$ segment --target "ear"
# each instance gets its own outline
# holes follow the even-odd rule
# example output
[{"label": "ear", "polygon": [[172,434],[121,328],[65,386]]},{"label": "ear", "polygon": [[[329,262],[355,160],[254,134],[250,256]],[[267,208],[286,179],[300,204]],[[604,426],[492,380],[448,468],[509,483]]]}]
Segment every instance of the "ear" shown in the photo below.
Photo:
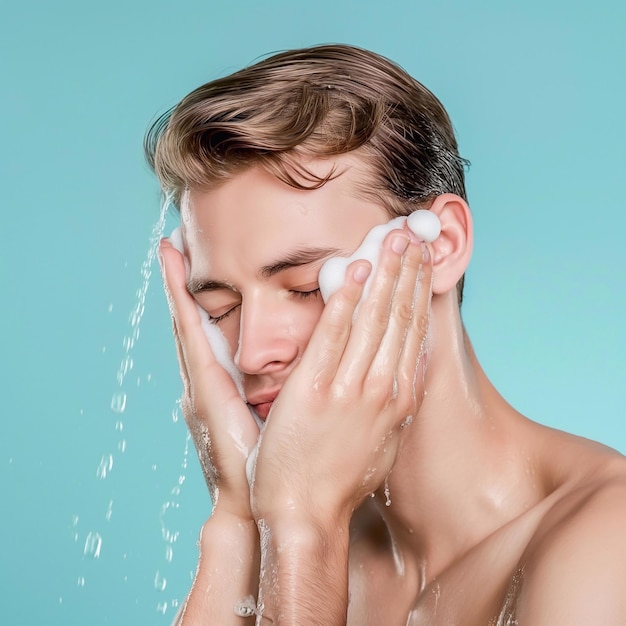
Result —
[{"label": "ear", "polygon": [[441,224],[441,234],[435,241],[430,244],[433,261],[433,294],[443,294],[454,288],[465,272],[469,263],[473,246],[473,226],[471,213],[467,202],[455,194],[446,193],[439,196],[434,200],[429,209],[439,217]]}]

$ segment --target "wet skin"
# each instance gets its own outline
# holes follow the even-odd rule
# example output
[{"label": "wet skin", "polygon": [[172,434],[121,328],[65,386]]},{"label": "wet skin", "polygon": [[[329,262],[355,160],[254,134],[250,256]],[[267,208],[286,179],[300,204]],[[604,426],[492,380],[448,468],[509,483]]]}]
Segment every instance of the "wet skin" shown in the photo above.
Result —
[{"label": "wet skin", "polygon": [[[261,593],[275,624],[346,624],[356,625],[453,624],[625,624],[626,552],[626,467],[622,456],[603,446],[540,426],[519,414],[500,396],[481,369],[460,320],[454,285],[466,269],[471,249],[471,220],[465,204],[454,196],[439,197],[432,207],[443,223],[442,237],[429,248],[430,263],[416,244],[395,257],[387,238],[383,265],[391,271],[374,292],[370,313],[387,310],[382,295],[392,282],[391,268],[410,267],[415,280],[432,266],[432,303],[424,300],[415,307],[428,315],[406,335],[427,340],[428,366],[415,379],[412,425],[401,429],[403,406],[371,415],[356,393],[340,406],[326,399],[311,410],[312,390],[325,372],[323,336],[337,319],[352,321],[348,311],[325,309],[316,290],[317,270],[328,254],[351,254],[371,227],[388,221],[388,214],[377,203],[364,201],[354,190],[364,174],[353,160],[338,160],[346,173],[314,192],[295,191],[260,170],[249,170],[214,191],[192,191],[181,215],[191,271],[187,282],[181,258],[165,245],[162,254],[185,388],[184,407],[212,492],[216,510],[205,526],[199,569],[182,624],[246,623],[231,612],[236,600],[254,593],[259,576],[259,534],[269,524],[265,569],[276,579],[260,581]],[[223,330],[244,380],[247,397],[269,421],[261,448],[255,488],[250,496],[244,470],[245,458],[258,437],[255,426],[227,376],[213,363],[186,287]],[[394,367],[401,368],[392,314],[386,313],[386,342],[376,342],[367,323],[352,329],[346,350],[375,357],[367,393]],[[361,359],[341,359],[328,352],[326,360],[349,378]],[[358,300],[357,263],[348,278],[343,305]],[[372,456],[390,431],[393,454]],[[382,486],[388,471],[391,506],[386,506]],[[353,421],[341,422],[347,406],[358,406]],[[202,428],[210,433],[210,447],[201,436]],[[216,537],[229,548],[220,554]],[[394,303],[407,297],[392,291]],[[272,584],[285,592],[271,595]]]}]

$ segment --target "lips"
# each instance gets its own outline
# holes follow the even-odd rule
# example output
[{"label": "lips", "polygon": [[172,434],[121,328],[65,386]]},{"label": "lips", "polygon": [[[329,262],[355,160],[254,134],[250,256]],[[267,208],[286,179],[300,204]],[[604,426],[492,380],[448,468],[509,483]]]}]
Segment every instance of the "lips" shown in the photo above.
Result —
[{"label": "lips", "polygon": [[264,421],[266,420],[272,406],[278,394],[278,390],[257,395],[248,398],[248,403],[254,410],[259,417]]},{"label": "lips", "polygon": [[274,402],[265,402],[253,405],[252,405],[255,411],[260,418],[264,421],[266,420],[272,406]]}]

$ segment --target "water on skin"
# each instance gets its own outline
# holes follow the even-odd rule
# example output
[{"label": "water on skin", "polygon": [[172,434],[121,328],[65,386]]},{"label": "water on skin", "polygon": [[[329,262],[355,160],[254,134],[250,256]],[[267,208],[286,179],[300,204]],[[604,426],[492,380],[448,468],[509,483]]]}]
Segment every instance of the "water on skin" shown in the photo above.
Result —
[{"label": "water on skin", "polygon": [[385,505],[387,507],[391,506],[391,499],[389,485],[389,479],[388,476],[385,480],[384,485]]}]

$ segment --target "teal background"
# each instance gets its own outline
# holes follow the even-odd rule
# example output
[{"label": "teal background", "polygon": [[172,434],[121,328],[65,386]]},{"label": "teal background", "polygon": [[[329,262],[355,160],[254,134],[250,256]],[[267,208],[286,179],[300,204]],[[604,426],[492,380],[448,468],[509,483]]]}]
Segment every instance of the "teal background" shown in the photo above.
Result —
[{"label": "teal background", "polygon": [[[271,51],[325,42],[348,42],[373,49],[399,62],[440,97],[454,119],[463,155],[473,161],[467,181],[476,224],[476,252],[467,280],[464,319],[485,369],[509,401],[532,418],[625,449],[624,400],[626,279],[625,208],[626,4],[616,1],[437,2],[407,1],[232,2],[141,0],[100,2],[27,0],[4,5],[0,22],[0,165],[3,203],[1,384],[3,401],[0,459],[2,493],[0,590],[4,623],[77,625],[168,624],[188,588],[195,565],[197,531],[211,508],[193,449],[187,455],[184,423],[175,417],[179,384],[166,307],[156,267],[147,294],[140,335],[130,353],[134,364],[120,387],[115,377],[127,352],[122,342],[134,332],[128,317],[135,308],[151,232],[159,212],[159,190],[142,157],[141,139],[150,121],[199,84],[234,70]],[[90,531],[103,538],[98,559],[84,552]],[[125,412],[112,412],[112,395],[127,392]],[[112,454],[113,464],[104,479],[96,476],[102,458]]]}]

